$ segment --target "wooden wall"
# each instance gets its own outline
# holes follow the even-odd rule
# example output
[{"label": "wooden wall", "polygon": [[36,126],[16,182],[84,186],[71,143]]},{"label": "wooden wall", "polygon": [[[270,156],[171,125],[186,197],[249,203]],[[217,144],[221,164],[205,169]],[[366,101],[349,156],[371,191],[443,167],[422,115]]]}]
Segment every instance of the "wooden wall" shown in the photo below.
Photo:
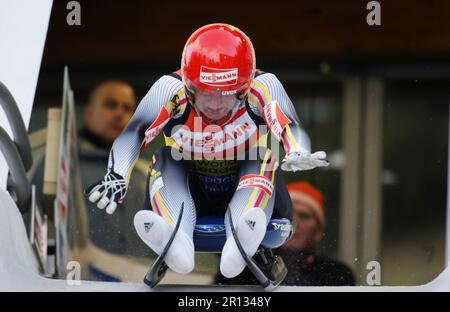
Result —
[{"label": "wooden wall", "polygon": [[185,40],[198,27],[211,22],[225,22],[236,25],[247,33],[254,43],[258,58],[275,58],[280,59],[305,55],[361,55],[382,53],[387,54],[450,54],[450,0],[416,0],[402,1],[398,0],[380,1],[382,12],[382,26],[367,26],[366,21],[366,0],[302,1],[267,0],[255,1],[235,0],[223,1],[213,0],[207,1],[149,0],[107,1],[95,0],[81,1],[81,26],[67,26],[66,21],[67,11],[65,7],[68,1],[62,0],[55,0],[44,55],[44,64],[65,61],[99,62],[138,61],[163,61],[179,59]]}]

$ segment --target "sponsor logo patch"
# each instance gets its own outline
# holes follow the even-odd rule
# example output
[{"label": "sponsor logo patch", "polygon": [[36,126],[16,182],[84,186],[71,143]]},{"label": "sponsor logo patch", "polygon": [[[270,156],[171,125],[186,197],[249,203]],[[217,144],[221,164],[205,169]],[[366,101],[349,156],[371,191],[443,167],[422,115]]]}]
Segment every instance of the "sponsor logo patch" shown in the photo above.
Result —
[{"label": "sponsor logo patch", "polygon": [[205,66],[201,66],[200,75],[200,82],[201,82],[207,85],[219,87],[224,86],[232,86],[237,84],[238,78],[238,68],[224,69],[219,69],[207,67]]},{"label": "sponsor logo patch", "polygon": [[166,124],[170,119],[170,115],[166,108],[162,107],[156,119],[151,125],[145,132],[146,145],[147,144],[149,144],[161,131]]},{"label": "sponsor logo patch", "polygon": [[263,109],[265,120],[275,138],[278,140],[280,140],[283,131],[286,126],[291,122],[287,116],[283,112],[276,101],[272,101],[265,105]]},{"label": "sponsor logo patch", "polygon": [[250,175],[245,175],[241,178],[237,188],[237,190],[244,188],[251,188],[256,187],[262,189],[267,195],[271,196],[273,190],[273,186],[272,182],[268,179],[266,177],[254,174],[248,174]]},{"label": "sponsor logo patch", "polygon": [[222,92],[221,94],[225,96],[229,95],[233,95],[237,93],[237,90],[230,90],[228,91],[222,91]]},{"label": "sponsor logo patch", "polygon": [[252,231],[253,231],[255,226],[256,222],[252,220],[245,220],[245,221]]},{"label": "sponsor logo patch", "polygon": [[148,233],[154,224],[153,222],[145,222],[144,225],[144,229],[146,233]]},{"label": "sponsor logo patch", "polygon": [[282,224],[272,223],[272,224],[274,228],[274,230],[286,231],[290,231],[291,229],[291,225],[289,224]]}]

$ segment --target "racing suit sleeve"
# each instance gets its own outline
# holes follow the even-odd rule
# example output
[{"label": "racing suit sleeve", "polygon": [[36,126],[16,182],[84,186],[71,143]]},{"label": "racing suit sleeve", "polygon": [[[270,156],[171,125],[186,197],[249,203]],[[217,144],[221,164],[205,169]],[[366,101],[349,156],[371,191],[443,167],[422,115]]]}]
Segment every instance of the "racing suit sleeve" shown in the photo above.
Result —
[{"label": "racing suit sleeve", "polygon": [[270,130],[274,136],[282,145],[287,154],[294,152],[302,153],[311,151],[311,146],[309,137],[305,130],[301,127],[300,121],[293,104],[281,83],[275,75],[270,73],[264,73],[255,77],[250,90],[248,100],[249,98],[250,107],[254,113],[262,117]]},{"label": "racing suit sleeve", "polygon": [[161,131],[166,124],[176,113],[176,106],[174,102],[174,96],[178,97],[184,90],[181,81],[169,75],[165,75],[156,81],[141,101],[132,117],[120,136],[116,138],[109,155],[108,168],[108,172],[112,171],[124,177],[128,184],[129,177],[142,148],[152,141]]}]

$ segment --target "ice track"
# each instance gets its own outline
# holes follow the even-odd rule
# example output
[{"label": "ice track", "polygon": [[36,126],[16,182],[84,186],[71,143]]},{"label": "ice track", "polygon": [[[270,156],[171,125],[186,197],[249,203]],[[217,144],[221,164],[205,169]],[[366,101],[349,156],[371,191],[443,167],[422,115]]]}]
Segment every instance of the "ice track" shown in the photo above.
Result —
[{"label": "ice track", "polygon": [[[38,266],[34,253],[29,243],[21,215],[10,195],[0,188],[0,291],[45,291],[80,292],[141,292],[154,291],[181,292],[185,291],[212,292],[224,291],[229,292],[243,292],[262,291],[262,287],[238,286],[205,286],[161,285],[151,291],[144,283],[121,283],[103,282],[81,281],[81,285],[70,285],[64,280],[49,279],[39,275]],[[356,291],[360,292],[373,291],[450,291],[450,270],[448,266],[439,276],[429,283],[421,286],[393,287],[386,286],[372,287],[363,286],[351,287],[292,287],[280,286],[275,291],[290,292],[321,292],[334,291],[341,292]]]}]

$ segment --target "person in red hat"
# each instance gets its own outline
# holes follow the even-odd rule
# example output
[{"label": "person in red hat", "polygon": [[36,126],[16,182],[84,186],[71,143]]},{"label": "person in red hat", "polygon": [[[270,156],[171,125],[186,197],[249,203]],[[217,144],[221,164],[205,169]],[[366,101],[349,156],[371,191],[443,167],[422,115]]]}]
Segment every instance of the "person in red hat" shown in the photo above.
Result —
[{"label": "person in red hat", "polygon": [[321,240],[326,225],[323,193],[308,182],[297,182],[286,185],[292,202],[293,212],[293,220],[298,224],[295,232],[291,239],[283,245],[283,248],[287,250],[303,250],[314,245]]},{"label": "person in red hat", "polygon": [[325,258],[316,254],[316,244],[322,239],[326,225],[326,219],[323,193],[308,182],[302,181],[287,184],[287,188],[292,202],[293,214],[293,219],[297,224],[296,229],[291,239],[286,242],[281,248],[278,253],[282,256],[288,269],[289,273],[282,285],[323,286],[346,286],[354,285],[354,277],[352,271],[345,265],[335,260]]}]

